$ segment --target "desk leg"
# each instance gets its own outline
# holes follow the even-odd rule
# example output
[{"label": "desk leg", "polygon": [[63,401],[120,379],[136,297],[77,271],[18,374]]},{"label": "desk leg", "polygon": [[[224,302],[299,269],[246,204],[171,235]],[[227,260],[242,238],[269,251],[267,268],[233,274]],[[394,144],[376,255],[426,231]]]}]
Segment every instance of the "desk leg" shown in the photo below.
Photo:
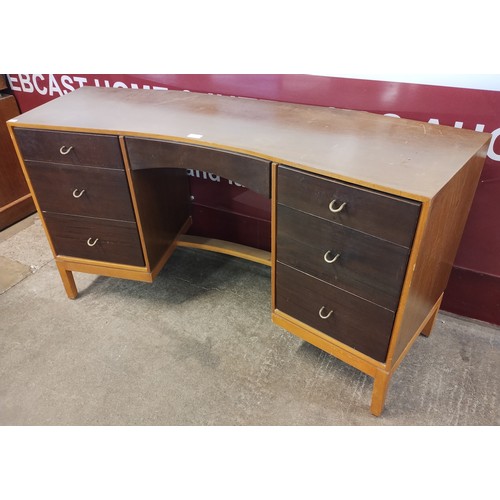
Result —
[{"label": "desk leg", "polygon": [[72,271],[67,271],[62,263],[55,261],[62,280],[65,290],[69,299],[74,299],[77,297],[78,293],[76,285],[74,279]]},{"label": "desk leg", "polygon": [[371,405],[370,409],[372,414],[376,416],[380,416],[384,408],[385,401],[388,388],[390,380],[392,374],[381,370],[378,370],[374,378]]},{"label": "desk leg", "polygon": [[436,318],[440,308],[441,303],[443,298],[443,293],[434,307],[434,311],[429,319],[423,328],[421,332],[421,335],[428,337],[430,334],[432,330]]}]

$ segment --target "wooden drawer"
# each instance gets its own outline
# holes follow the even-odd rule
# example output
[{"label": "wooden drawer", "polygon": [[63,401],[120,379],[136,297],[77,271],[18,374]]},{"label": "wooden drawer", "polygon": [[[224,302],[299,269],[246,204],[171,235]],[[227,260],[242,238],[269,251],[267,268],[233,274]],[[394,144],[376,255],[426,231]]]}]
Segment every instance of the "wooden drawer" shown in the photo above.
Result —
[{"label": "wooden drawer", "polygon": [[276,308],[294,318],[331,337],[381,362],[385,361],[395,314],[390,311],[294,269],[278,262],[276,266]]},{"label": "wooden drawer", "polygon": [[14,133],[24,160],[29,160],[78,165],[122,169],[123,165],[121,152],[117,136],[66,132],[15,128]]},{"label": "wooden drawer", "polygon": [[62,213],[128,221],[135,222],[126,175],[124,170],[62,165],[30,161],[24,161],[42,211]]},{"label": "wooden drawer", "polygon": [[278,202],[285,205],[387,240],[400,245],[410,248],[412,244],[420,210],[420,202],[404,199],[308,173],[301,172],[285,166],[278,166]]},{"label": "wooden drawer", "polygon": [[277,257],[279,261],[391,310],[396,311],[410,251],[406,248],[352,229],[278,204],[277,217]]},{"label": "wooden drawer", "polygon": [[61,255],[115,263],[138,266],[144,266],[143,256],[136,224],[129,222],[47,213],[44,217],[57,255]]},{"label": "wooden drawer", "polygon": [[129,157],[131,170],[158,168],[178,168],[203,170],[240,183],[258,193],[270,198],[270,161],[238,153],[191,144],[149,139],[126,137],[127,152]]}]

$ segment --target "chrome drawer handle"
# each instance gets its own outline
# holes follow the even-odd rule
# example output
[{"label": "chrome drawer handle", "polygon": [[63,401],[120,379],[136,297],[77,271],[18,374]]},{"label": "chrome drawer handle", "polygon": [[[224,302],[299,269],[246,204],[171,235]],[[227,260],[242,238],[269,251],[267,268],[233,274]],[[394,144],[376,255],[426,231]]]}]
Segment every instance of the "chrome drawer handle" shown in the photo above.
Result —
[{"label": "chrome drawer handle", "polygon": [[79,193],[77,192],[79,191],[78,189],[74,189],[72,193],[72,194],[74,198],[79,198],[84,194],[85,190],[86,189],[81,189]]},{"label": "chrome drawer handle", "polygon": [[338,213],[342,211],[346,205],[348,203],[344,202],[337,208],[334,208],[334,206],[337,200],[336,201],[335,199],[331,201],[329,205],[329,210],[333,213]]},{"label": "chrome drawer handle", "polygon": [[91,247],[92,247],[97,243],[98,239],[99,238],[95,238],[93,242],[91,242],[92,238],[89,238],[87,241],[87,245]]},{"label": "chrome drawer handle", "polygon": [[61,146],[60,150],[59,150],[61,155],[67,155],[73,148],[73,146]]},{"label": "chrome drawer handle", "polygon": [[341,255],[337,253],[333,258],[329,258],[329,254],[332,252],[329,249],[324,255],[324,261],[330,264],[336,262],[336,261],[340,256]]},{"label": "chrome drawer handle", "polygon": [[323,305],[319,311],[319,314],[320,318],[324,319],[328,319],[333,313],[333,312],[331,309],[326,315],[322,312],[326,309],[325,308]]}]

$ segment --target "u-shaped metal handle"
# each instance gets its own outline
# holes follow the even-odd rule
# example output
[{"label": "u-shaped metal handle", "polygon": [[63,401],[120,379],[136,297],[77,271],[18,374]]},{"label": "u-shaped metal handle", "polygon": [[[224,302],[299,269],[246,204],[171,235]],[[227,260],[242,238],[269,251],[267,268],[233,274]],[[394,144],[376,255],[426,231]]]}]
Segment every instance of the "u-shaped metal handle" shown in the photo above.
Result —
[{"label": "u-shaped metal handle", "polygon": [[80,189],[82,190],[76,189],[74,189],[72,193],[73,197],[75,198],[79,198],[84,194],[85,190],[86,189]]},{"label": "u-shaped metal handle", "polygon": [[325,307],[323,306],[322,306],[318,313],[321,319],[327,319],[333,314],[333,310],[331,310],[326,314],[324,314]]},{"label": "u-shaped metal handle", "polygon": [[336,262],[337,260],[340,256],[340,255],[338,252],[333,258],[329,258],[329,254],[332,252],[329,250],[324,254],[324,260],[329,264]]},{"label": "u-shaped metal handle", "polygon": [[73,146],[61,146],[60,150],[59,150],[61,155],[67,155],[73,148]]},{"label": "u-shaped metal handle", "polygon": [[88,246],[92,247],[98,242],[98,238],[95,238],[93,242],[91,242],[92,238],[88,238],[87,243]]},{"label": "u-shaped metal handle", "polygon": [[329,205],[329,210],[333,213],[338,213],[342,211],[346,205],[348,203],[344,202],[337,208],[334,208],[334,206],[337,201],[336,199],[335,199],[331,201]]}]

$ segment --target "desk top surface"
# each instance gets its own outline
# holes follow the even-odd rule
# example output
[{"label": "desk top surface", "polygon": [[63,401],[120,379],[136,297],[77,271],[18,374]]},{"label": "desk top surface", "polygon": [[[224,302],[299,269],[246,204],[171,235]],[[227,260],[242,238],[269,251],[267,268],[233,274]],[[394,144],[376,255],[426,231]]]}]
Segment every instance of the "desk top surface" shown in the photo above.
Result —
[{"label": "desk top surface", "polygon": [[14,126],[137,136],[179,141],[249,154],[391,193],[422,199],[432,198],[467,161],[481,150],[483,155],[491,134],[483,133],[363,112],[280,102],[177,91],[121,89],[83,87],[73,92],[25,113],[9,123]]}]

